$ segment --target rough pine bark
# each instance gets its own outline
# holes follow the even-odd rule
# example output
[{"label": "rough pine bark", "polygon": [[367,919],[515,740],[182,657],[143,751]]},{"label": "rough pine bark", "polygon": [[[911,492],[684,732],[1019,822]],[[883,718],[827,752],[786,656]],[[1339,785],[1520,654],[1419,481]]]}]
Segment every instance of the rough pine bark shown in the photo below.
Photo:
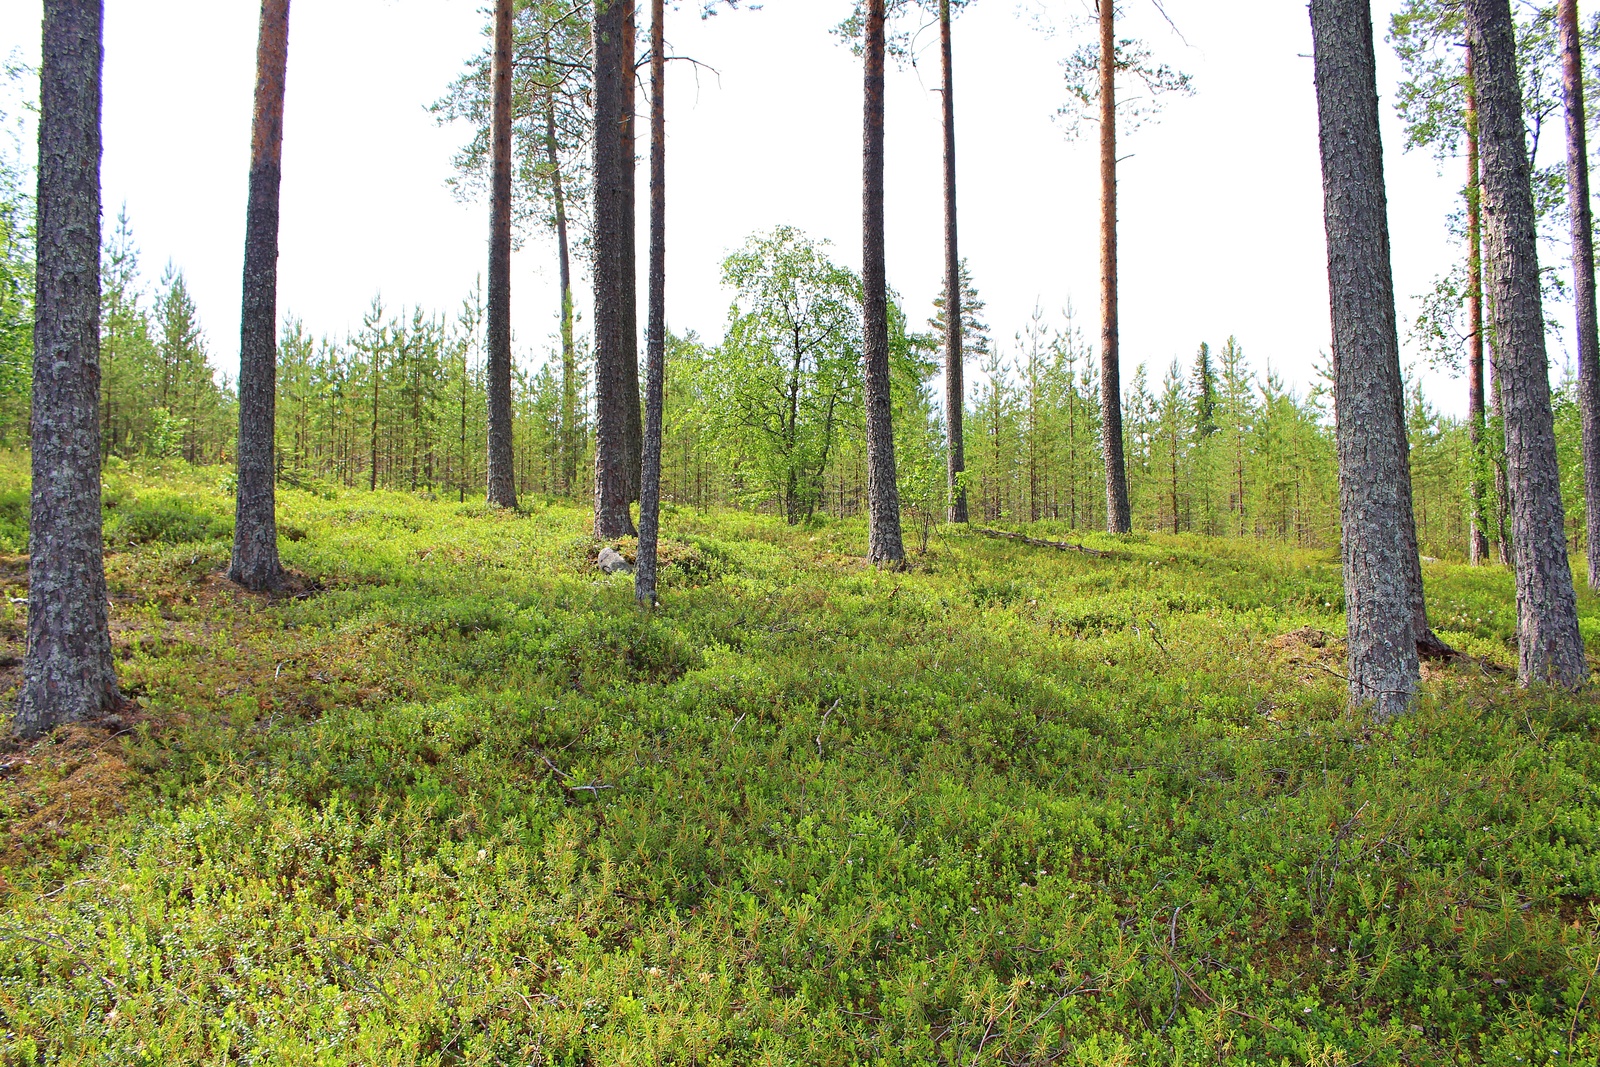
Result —
[{"label": "rough pine bark", "polygon": [[1102,445],[1106,479],[1107,530],[1115,535],[1131,531],[1131,515],[1125,467],[1120,380],[1116,147],[1116,81],[1115,0],[1099,0],[1100,43],[1101,169],[1101,316],[1102,320],[1101,383]]},{"label": "rough pine bark", "polygon": [[874,564],[896,568],[904,566],[904,553],[892,425],[884,219],[885,50],[885,0],[868,0],[864,42],[865,76],[863,216],[863,305],[865,392],[868,465],[869,557]]},{"label": "rough pine bark", "polygon": [[636,39],[637,6],[635,0],[621,0],[624,10],[623,145],[626,205],[623,217],[625,258],[623,266],[625,278],[622,284],[625,320],[624,373],[628,384],[624,396],[626,411],[625,429],[630,501],[639,501],[641,492],[642,422],[638,352],[637,270],[636,255],[637,184],[636,103],[637,90],[636,63],[637,54]]},{"label": "rough pine bark", "polygon": [[1538,272],[1534,210],[1509,0],[1464,0],[1469,39],[1474,52],[1483,173],[1482,188],[1497,372],[1504,418],[1519,623],[1519,679],[1524,685],[1547,682],[1568,686],[1582,684],[1588,673],[1577,617],[1574,590],[1565,537]]},{"label": "rough pine bark", "polygon": [[945,231],[945,322],[944,355],[946,387],[945,409],[948,444],[947,456],[948,522],[965,524],[969,519],[966,492],[960,481],[965,469],[963,425],[964,405],[964,325],[958,242],[956,137],[953,86],[952,22],[950,0],[940,0],[941,53],[943,76],[943,100]]},{"label": "rough pine bark", "polygon": [[570,496],[577,481],[578,441],[576,425],[578,404],[577,373],[569,236],[562,171],[558,152],[554,94],[553,89],[546,102],[546,147],[551,174],[557,238],[559,281],[561,294],[562,389],[560,442],[561,454],[561,481],[563,492]]},{"label": "rough pine bark", "polygon": [[1579,369],[1579,385],[1586,512],[1585,516],[1586,550],[1589,588],[1600,589],[1600,344],[1597,321],[1592,209],[1586,139],[1582,45],[1576,0],[1561,0],[1558,6],[1563,72],[1570,219]]},{"label": "rough pine bark", "polygon": [[487,499],[491,505],[516,508],[511,386],[511,326],[510,322],[512,141],[513,0],[496,0],[491,78],[491,217],[487,312],[487,382],[488,404],[487,451]]},{"label": "rough pine bark", "polygon": [[1487,454],[1484,367],[1485,338],[1484,334],[1480,160],[1473,51],[1468,47],[1466,51],[1466,98],[1467,190],[1469,349],[1468,371],[1469,383],[1469,437],[1471,456],[1469,495],[1471,510],[1469,532],[1469,559],[1473,566],[1483,565],[1489,558]]},{"label": "rough pine bark", "polygon": [[665,263],[666,237],[664,0],[652,0],[651,82],[650,212],[646,388],[645,393],[645,422],[642,448],[639,532],[635,590],[637,603],[648,609],[656,603],[665,348]]},{"label": "rough pine bark", "polygon": [[281,588],[284,578],[278,551],[275,511],[276,308],[282,149],[290,0],[262,0],[260,19],[244,263],[237,457],[236,521],[229,579],[257,593]]},{"label": "rough pine bark", "polygon": [[29,739],[62,724],[97,718],[119,701],[111,652],[103,558],[99,448],[99,380],[101,87],[103,11],[101,0],[45,0],[43,23],[37,201],[37,264],[32,405],[32,477],[27,648],[14,734]]},{"label": "rough pine bark", "polygon": [[594,74],[593,82],[594,136],[592,144],[594,196],[593,269],[595,356],[595,537],[610,540],[633,533],[628,451],[628,389],[637,394],[636,378],[629,379],[627,350],[633,346],[625,303],[633,280],[630,212],[633,159],[624,153],[625,81],[632,78],[632,56],[625,48],[624,15],[632,11],[623,0],[597,0],[592,26]]},{"label": "rough pine bark", "polygon": [[1352,707],[1369,705],[1380,719],[1407,709],[1420,677],[1410,575],[1414,549],[1404,531],[1413,528],[1409,502],[1406,440],[1396,417],[1403,402],[1382,159],[1370,0],[1313,0],[1310,6],[1322,165],[1332,327],[1344,569],[1349,638],[1349,690]]}]

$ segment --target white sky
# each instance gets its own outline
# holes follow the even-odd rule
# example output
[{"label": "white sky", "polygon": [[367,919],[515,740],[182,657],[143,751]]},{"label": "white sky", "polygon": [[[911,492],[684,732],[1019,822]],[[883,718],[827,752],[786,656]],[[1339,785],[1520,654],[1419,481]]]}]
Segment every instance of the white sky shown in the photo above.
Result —
[{"label": "white sky", "polygon": [[[1304,4],[1274,0],[1165,0],[1185,39],[1174,36],[1148,0],[1127,0],[1127,31],[1150,39],[1159,57],[1194,75],[1197,92],[1124,142],[1121,181],[1123,372],[1148,359],[1155,379],[1171,359],[1235,333],[1258,369],[1269,362],[1293,382],[1308,384],[1329,332],[1309,24]],[[486,266],[487,207],[457,202],[444,183],[464,129],[439,129],[426,110],[482,42],[479,0],[295,0],[291,21],[279,309],[301,316],[313,332],[341,336],[356,325],[372,298],[454,312]],[[697,57],[719,75],[674,64],[669,83],[669,326],[720,338],[730,297],[717,284],[720,259],[753,232],[787,222],[834,243],[839,260],[859,267],[861,78],[858,62],[828,31],[848,12],[849,0],[767,0],[764,7],[701,20],[695,0],[668,15],[672,52]],[[125,202],[152,282],[169,259],[187,273],[218,367],[234,374],[257,8],[252,0],[107,0],[104,181],[107,225]],[[957,22],[955,41],[963,246],[997,340],[1008,341],[1039,302],[1053,318],[1071,300],[1092,339],[1098,322],[1097,155],[1093,140],[1069,142],[1052,114],[1065,100],[1059,63],[1092,28],[1041,34],[1027,14],[1042,9],[1062,25],[1085,10],[1086,0],[982,0]],[[924,322],[940,286],[942,248],[939,85],[934,35],[926,34],[919,69],[892,73],[888,90],[888,274],[916,325]],[[1391,221],[1402,320],[1455,254],[1443,232],[1459,186],[1458,165],[1398,151],[1402,140],[1389,101],[1399,70],[1380,41]],[[513,300],[519,360],[537,365],[551,345],[557,309],[553,241],[539,237],[516,255]],[[40,0],[8,0],[0,25],[0,51],[37,63]],[[1447,411],[1464,409],[1464,383],[1430,374],[1429,395]],[[1399,0],[1375,0],[1379,27]]]}]

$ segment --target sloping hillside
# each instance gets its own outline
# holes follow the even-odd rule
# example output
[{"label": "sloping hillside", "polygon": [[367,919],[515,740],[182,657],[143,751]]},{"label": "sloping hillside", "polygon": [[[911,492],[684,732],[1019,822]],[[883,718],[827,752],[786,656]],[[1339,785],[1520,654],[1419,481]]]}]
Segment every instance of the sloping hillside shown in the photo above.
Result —
[{"label": "sloping hillside", "polygon": [[[1433,669],[1416,715],[1378,730],[1343,713],[1341,584],[1333,558],[1186,537],[1087,538],[1100,557],[960,533],[939,533],[908,575],[865,569],[863,527],[836,523],[797,529],[746,514],[668,511],[662,609],[641,618],[626,578],[598,574],[584,511],[537,503],[520,516],[398,495],[283,489],[286,561],[302,576],[302,595],[268,602],[224,584],[230,511],[217,471],[117,469],[108,478],[109,568],[121,678],[140,706],[116,722],[0,753],[0,1063],[500,1064],[1595,1063],[1600,1047],[1600,717],[1591,699],[1520,693],[1482,665]],[[1507,572],[1432,565],[1428,571],[1434,623],[1447,638],[1484,660],[1514,663],[1512,588]],[[0,502],[0,548],[23,549],[20,467],[10,461]],[[4,651],[20,654],[25,567],[5,561]],[[1596,601],[1582,599],[1585,626],[1600,626]],[[1085,539],[1042,523],[1036,537]]]}]

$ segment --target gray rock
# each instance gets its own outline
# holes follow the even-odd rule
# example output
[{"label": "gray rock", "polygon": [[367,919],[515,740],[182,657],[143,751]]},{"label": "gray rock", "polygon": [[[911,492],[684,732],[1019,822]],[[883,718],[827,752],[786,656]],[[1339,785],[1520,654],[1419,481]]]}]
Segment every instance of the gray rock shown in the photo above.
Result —
[{"label": "gray rock", "polygon": [[597,567],[607,574],[626,573],[633,573],[634,567],[619,552],[608,546],[600,551],[597,561]]}]

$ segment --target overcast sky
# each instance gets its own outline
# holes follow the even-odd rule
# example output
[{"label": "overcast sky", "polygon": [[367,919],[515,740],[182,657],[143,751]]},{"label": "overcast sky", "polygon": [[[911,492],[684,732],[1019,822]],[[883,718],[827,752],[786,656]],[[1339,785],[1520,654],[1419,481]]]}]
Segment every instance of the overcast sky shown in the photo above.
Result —
[{"label": "overcast sky", "polygon": [[[1180,38],[1147,0],[1127,0],[1127,32],[1147,38],[1159,58],[1193,75],[1195,90],[1121,145],[1122,322],[1125,375],[1147,360],[1156,378],[1171,360],[1235,334],[1254,363],[1309,384],[1329,333],[1309,24],[1304,4],[1282,0],[1165,0]],[[313,332],[344,336],[380,292],[387,303],[454,311],[486,268],[487,206],[459,203],[445,184],[464,129],[439,128],[426,110],[482,43],[483,13],[475,0],[296,0],[291,20],[279,308],[302,318]],[[766,0],[764,7],[701,20],[696,2],[668,14],[672,52],[697,58],[717,73],[674,64],[669,83],[669,326],[720,338],[730,297],[718,284],[719,261],[750,234],[786,222],[833,242],[838,260],[860,266],[860,63],[828,32],[849,10],[848,0]],[[234,374],[257,7],[251,0],[107,0],[104,187],[108,223],[125,203],[151,281],[169,260],[187,273],[217,366]],[[1070,302],[1091,337],[1098,328],[1097,152],[1093,140],[1071,141],[1054,113],[1066,100],[1060,61],[1087,35],[1086,0],[984,0],[959,19],[954,30],[963,248],[997,339],[1008,342],[1038,304],[1054,322]],[[892,73],[888,88],[888,275],[915,323],[924,322],[940,286],[942,252],[939,73],[931,33],[917,66]],[[1399,71],[1380,42],[1391,222],[1402,319],[1455,255],[1444,226],[1461,184],[1458,164],[1404,152],[1389,102]],[[553,241],[537,237],[516,255],[513,300],[518,360],[539,364],[552,344],[557,306]],[[0,51],[37,63],[40,0],[8,0],[0,26]],[[1464,383],[1430,373],[1428,391],[1447,411],[1464,408]],[[1385,27],[1392,0],[1375,0],[1375,19]]]}]

